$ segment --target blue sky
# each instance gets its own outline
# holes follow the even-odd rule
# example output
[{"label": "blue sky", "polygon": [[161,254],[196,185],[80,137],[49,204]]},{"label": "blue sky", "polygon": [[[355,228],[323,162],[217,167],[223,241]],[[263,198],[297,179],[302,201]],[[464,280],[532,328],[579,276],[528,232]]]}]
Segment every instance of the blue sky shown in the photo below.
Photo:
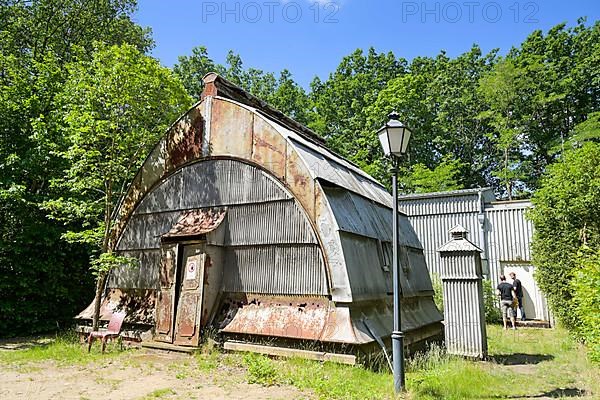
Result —
[{"label": "blue sky", "polygon": [[444,49],[452,57],[469,50],[473,43],[479,44],[485,52],[498,48],[503,52],[520,43],[535,29],[546,30],[562,21],[574,26],[578,17],[588,16],[588,24],[600,19],[600,0],[512,0],[400,1],[384,0],[371,2],[363,0],[243,0],[235,1],[173,0],[139,0],[139,9],[134,19],[142,25],[151,27],[156,44],[153,54],[166,66],[172,66],[180,55],[189,55],[194,46],[205,45],[212,59],[224,64],[226,52],[231,49],[240,54],[246,67],[253,67],[277,73],[284,68],[289,69],[300,84],[307,88],[314,76],[325,78],[336,68],[342,57],[359,48],[375,47],[377,51],[393,51],[395,55],[410,60],[417,56],[434,56]]}]

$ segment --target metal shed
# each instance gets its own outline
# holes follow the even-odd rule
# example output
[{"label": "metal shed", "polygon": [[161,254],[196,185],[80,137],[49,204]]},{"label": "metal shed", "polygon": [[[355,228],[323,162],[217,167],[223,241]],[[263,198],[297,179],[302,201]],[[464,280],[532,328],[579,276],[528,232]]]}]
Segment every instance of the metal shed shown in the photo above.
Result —
[{"label": "metal shed", "polygon": [[447,240],[448,231],[457,225],[464,226],[469,233],[469,240],[482,249],[481,257],[484,275],[491,279],[494,287],[499,283],[499,275],[514,272],[523,283],[525,311],[528,318],[546,321],[551,320],[545,298],[533,278],[535,268],[532,264],[530,246],[533,234],[533,225],[525,216],[526,210],[533,206],[529,200],[497,201],[491,188],[480,188],[445,192],[405,195],[399,197],[399,208],[407,214],[423,246],[425,257],[431,273],[440,274],[440,259],[437,251]]},{"label": "metal shed", "polygon": [[[264,337],[295,341],[307,340],[360,347],[389,336],[392,328],[391,264],[392,226],[391,215],[392,197],[382,185],[354,165],[328,150],[318,135],[212,72],[204,78],[205,88],[201,100],[172,126],[147,158],[134,180],[116,216],[117,233],[113,240],[118,252],[140,259],[140,269],[122,268],[111,273],[102,309],[105,320],[115,308],[129,308],[130,321],[154,326],[154,340],[180,345],[197,346],[203,330],[213,326],[225,335],[250,339]],[[399,214],[401,255],[402,321],[409,345],[440,336],[442,316],[434,305],[432,286],[421,244],[406,215]],[[88,319],[92,313],[89,307],[79,317]]]}]

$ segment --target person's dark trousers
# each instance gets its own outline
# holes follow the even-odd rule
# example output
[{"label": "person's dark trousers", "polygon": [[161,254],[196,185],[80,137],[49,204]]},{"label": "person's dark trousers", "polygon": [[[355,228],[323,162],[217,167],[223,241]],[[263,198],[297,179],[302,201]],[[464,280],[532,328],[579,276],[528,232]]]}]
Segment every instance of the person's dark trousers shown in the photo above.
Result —
[{"label": "person's dark trousers", "polygon": [[522,321],[526,320],[526,317],[523,305],[522,299],[523,299],[522,297],[518,297],[518,307],[520,311],[521,315],[521,319]]}]

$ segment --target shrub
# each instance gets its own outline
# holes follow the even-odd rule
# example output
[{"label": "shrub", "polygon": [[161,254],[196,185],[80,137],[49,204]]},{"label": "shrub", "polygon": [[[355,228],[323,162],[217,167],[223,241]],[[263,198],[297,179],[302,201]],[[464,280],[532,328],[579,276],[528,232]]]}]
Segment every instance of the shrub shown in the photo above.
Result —
[{"label": "shrub", "polygon": [[574,276],[571,287],[573,292],[575,315],[580,322],[577,327],[576,334],[579,338],[586,342],[590,353],[591,360],[595,362],[600,362],[600,253],[597,251],[592,251],[585,246],[580,253],[577,259],[579,267]]},{"label": "shrub", "polygon": [[434,292],[434,301],[437,307],[443,315],[444,312],[444,304],[443,291],[443,287],[441,279],[438,274],[433,273],[431,278],[432,280],[432,284]]},{"label": "shrub", "polygon": [[533,254],[533,263],[536,267],[536,280],[545,294],[556,317],[570,330],[576,332],[580,329],[581,320],[575,311],[576,301],[573,301],[573,292],[571,282],[577,269],[577,254],[584,243],[595,249],[600,245],[600,144],[585,143],[582,147],[565,152],[562,159],[549,166],[541,182],[541,187],[537,190],[532,199],[534,206],[528,214],[535,227],[532,246]]},{"label": "shrub", "polygon": [[500,322],[502,318],[500,309],[497,302],[497,298],[491,280],[485,279],[482,281],[483,289],[483,295],[485,314],[485,319],[487,323],[495,323]]},{"label": "shrub", "polygon": [[248,369],[248,383],[254,383],[266,386],[271,386],[277,383],[277,371],[275,366],[271,360],[265,356],[253,353],[249,353],[244,356],[243,360]]}]

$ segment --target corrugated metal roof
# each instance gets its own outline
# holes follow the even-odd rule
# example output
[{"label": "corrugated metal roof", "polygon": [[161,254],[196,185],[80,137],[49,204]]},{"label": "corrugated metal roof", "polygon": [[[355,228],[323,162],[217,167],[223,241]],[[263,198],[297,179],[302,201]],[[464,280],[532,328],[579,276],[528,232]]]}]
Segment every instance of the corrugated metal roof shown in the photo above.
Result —
[{"label": "corrugated metal roof", "polygon": [[[385,241],[392,242],[392,222],[393,222],[391,209],[387,208],[347,191],[336,188],[324,188],[324,191],[336,220],[339,230]],[[403,215],[399,215],[399,244],[421,249],[423,248],[407,217]]]},{"label": "corrugated metal roof", "polygon": [[428,199],[440,197],[450,197],[461,196],[478,195],[480,192],[485,194],[485,202],[491,202],[495,200],[495,196],[493,194],[493,189],[490,187],[486,187],[482,188],[464,189],[459,190],[438,192],[421,193],[407,194],[398,196],[401,201],[407,200],[418,199]]},{"label": "corrugated metal roof", "polygon": [[[297,151],[314,179],[330,182],[390,208],[392,207],[392,196],[383,185],[349,161],[341,157],[322,145],[310,140],[276,120],[269,119],[271,126],[279,132],[293,149]],[[247,104],[238,102],[229,98],[221,98],[264,117],[271,118],[259,110]]]},{"label": "corrugated metal roof", "polygon": [[438,249],[438,252],[482,252],[482,250],[467,239],[459,239],[457,240],[455,239],[448,242]]}]

